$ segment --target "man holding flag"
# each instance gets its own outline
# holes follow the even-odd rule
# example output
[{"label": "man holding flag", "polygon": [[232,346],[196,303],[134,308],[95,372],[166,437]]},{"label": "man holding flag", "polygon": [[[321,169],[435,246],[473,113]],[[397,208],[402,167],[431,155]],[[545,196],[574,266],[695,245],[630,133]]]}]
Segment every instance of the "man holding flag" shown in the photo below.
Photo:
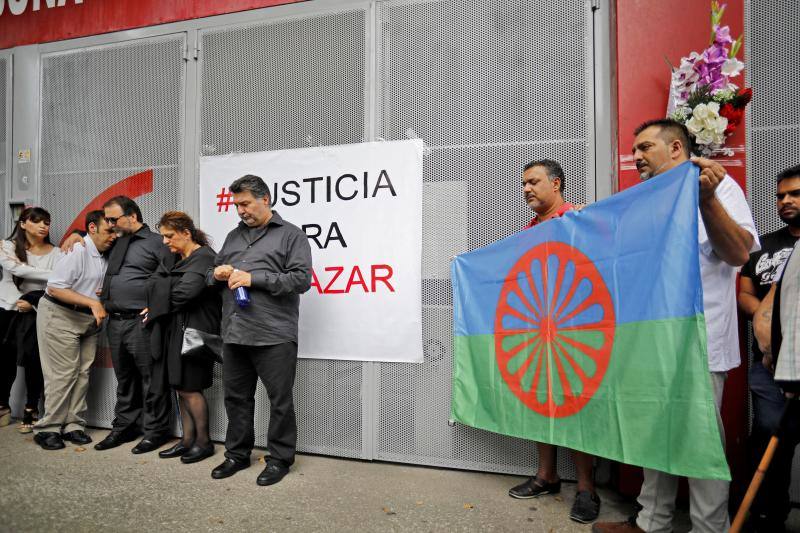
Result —
[{"label": "man holding flag", "polygon": [[719,407],[726,370],[739,365],[734,286],[737,266],[745,263],[758,242],[752,218],[742,191],[720,166],[700,159],[689,163],[689,138],[684,126],[669,120],[648,122],[637,130],[634,156],[645,182],[540,226],[534,231],[521,232],[474,251],[457,256],[452,263],[454,314],[453,420],[477,428],[559,446],[645,468],[639,523],[595,524],[595,531],[670,531],[678,476],[691,477],[692,517],[695,531],[725,531],[729,471],[721,436]]},{"label": "man holding flag", "polygon": [[[527,228],[533,228],[546,221],[560,217],[575,208],[573,204],[566,202],[563,195],[565,184],[564,171],[558,162],[546,159],[529,162],[523,169],[523,192],[526,202],[534,212],[534,216]],[[542,442],[537,442],[538,468],[536,475],[509,490],[509,496],[519,499],[527,499],[560,492],[561,484],[556,468],[556,446]],[[593,478],[593,456],[576,450],[574,456],[578,480],[576,497],[570,512],[570,518],[578,522],[587,523],[597,519],[600,507],[600,500],[595,490]]]},{"label": "man holding flag", "polygon": [[[737,269],[747,262],[750,253],[760,248],[751,212],[740,187],[728,175],[721,179],[711,171],[705,170],[699,175],[699,255],[708,346],[708,361],[720,435],[724,435],[719,411],[727,371],[740,365],[736,308],[735,284]],[[632,152],[642,179],[646,180],[674,168],[688,160],[690,155],[690,140],[685,126],[668,119],[648,121],[637,129]],[[643,484],[638,501],[642,508],[637,518],[621,523],[596,523],[593,528],[594,533],[621,533],[670,531],[678,485],[678,476],[645,467]],[[729,529],[727,507],[729,482],[724,480],[689,478],[692,532],[720,532]],[[689,434],[685,437],[692,440],[698,436]]]}]

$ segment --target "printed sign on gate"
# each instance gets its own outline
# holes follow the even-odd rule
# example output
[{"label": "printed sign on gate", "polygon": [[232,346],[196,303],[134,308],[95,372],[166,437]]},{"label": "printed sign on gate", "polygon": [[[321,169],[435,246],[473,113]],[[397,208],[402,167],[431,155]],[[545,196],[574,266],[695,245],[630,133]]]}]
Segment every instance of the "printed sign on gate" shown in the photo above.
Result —
[{"label": "printed sign on gate", "polygon": [[257,174],[269,185],[272,209],[305,232],[312,250],[313,266],[311,289],[300,298],[299,356],[309,358],[402,362],[422,362],[421,328],[422,155],[424,146],[421,140],[410,140],[207,157],[200,161],[200,226],[211,235],[216,246],[221,246],[227,234],[239,221],[232,194],[228,188],[234,180],[246,174]]}]

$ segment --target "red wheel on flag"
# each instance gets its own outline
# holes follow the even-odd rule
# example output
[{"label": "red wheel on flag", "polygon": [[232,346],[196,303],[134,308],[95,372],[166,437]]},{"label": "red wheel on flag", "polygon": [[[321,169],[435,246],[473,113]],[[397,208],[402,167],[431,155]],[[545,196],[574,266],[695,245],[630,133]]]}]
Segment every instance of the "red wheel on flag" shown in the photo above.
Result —
[{"label": "red wheel on flag", "polygon": [[609,291],[594,263],[578,249],[561,242],[547,242],[534,247],[522,256],[511,269],[503,284],[495,316],[495,351],[500,372],[512,392],[529,408],[544,416],[555,418],[568,417],[578,412],[589,402],[601,383],[608,367],[614,339],[615,321],[613,302]]}]

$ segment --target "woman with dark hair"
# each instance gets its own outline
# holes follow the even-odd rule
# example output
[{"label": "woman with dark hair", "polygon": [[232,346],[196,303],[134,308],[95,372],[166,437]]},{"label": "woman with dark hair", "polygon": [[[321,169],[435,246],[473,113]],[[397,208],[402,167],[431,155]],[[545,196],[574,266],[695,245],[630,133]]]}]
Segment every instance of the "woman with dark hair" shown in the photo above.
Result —
[{"label": "woman with dark hair", "polygon": [[221,315],[221,298],[217,289],[206,286],[205,273],[213,267],[216,254],[210,247],[208,238],[204,232],[196,228],[191,218],[183,212],[171,211],[163,215],[158,226],[164,242],[177,257],[173,268],[168,268],[162,263],[150,279],[148,286],[148,308],[144,311],[146,324],[152,328],[151,340],[153,356],[156,360],[150,387],[164,387],[166,382],[178,392],[183,434],[182,439],[172,447],[159,453],[160,458],[180,457],[183,463],[198,462],[214,454],[214,447],[210,440],[208,422],[208,406],[202,391],[212,385],[214,358],[198,355],[196,351],[192,354],[182,355],[184,333],[187,329],[219,335]]},{"label": "woman with dark hair", "polygon": [[19,432],[30,433],[38,417],[38,406],[43,388],[43,379],[36,334],[36,307],[46,285],[48,277],[63,252],[49,241],[50,213],[39,207],[28,207],[22,211],[11,235],[8,239],[0,242],[0,264],[2,271],[0,282],[0,340],[3,344],[0,359],[0,426],[10,422],[10,389],[16,377],[16,365],[24,366],[27,397]]}]

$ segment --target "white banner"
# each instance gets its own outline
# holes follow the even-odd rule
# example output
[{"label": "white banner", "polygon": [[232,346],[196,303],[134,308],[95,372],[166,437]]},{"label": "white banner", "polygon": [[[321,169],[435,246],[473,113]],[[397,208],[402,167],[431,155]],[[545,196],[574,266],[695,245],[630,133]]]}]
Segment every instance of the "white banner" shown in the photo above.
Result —
[{"label": "white banner", "polygon": [[421,328],[422,155],[424,146],[421,139],[206,157],[200,159],[200,227],[212,237],[217,248],[239,221],[228,187],[234,180],[246,174],[258,175],[269,185],[273,208],[286,220],[303,229],[308,237],[313,256],[312,288],[300,298],[299,356],[309,358],[422,363]]}]

